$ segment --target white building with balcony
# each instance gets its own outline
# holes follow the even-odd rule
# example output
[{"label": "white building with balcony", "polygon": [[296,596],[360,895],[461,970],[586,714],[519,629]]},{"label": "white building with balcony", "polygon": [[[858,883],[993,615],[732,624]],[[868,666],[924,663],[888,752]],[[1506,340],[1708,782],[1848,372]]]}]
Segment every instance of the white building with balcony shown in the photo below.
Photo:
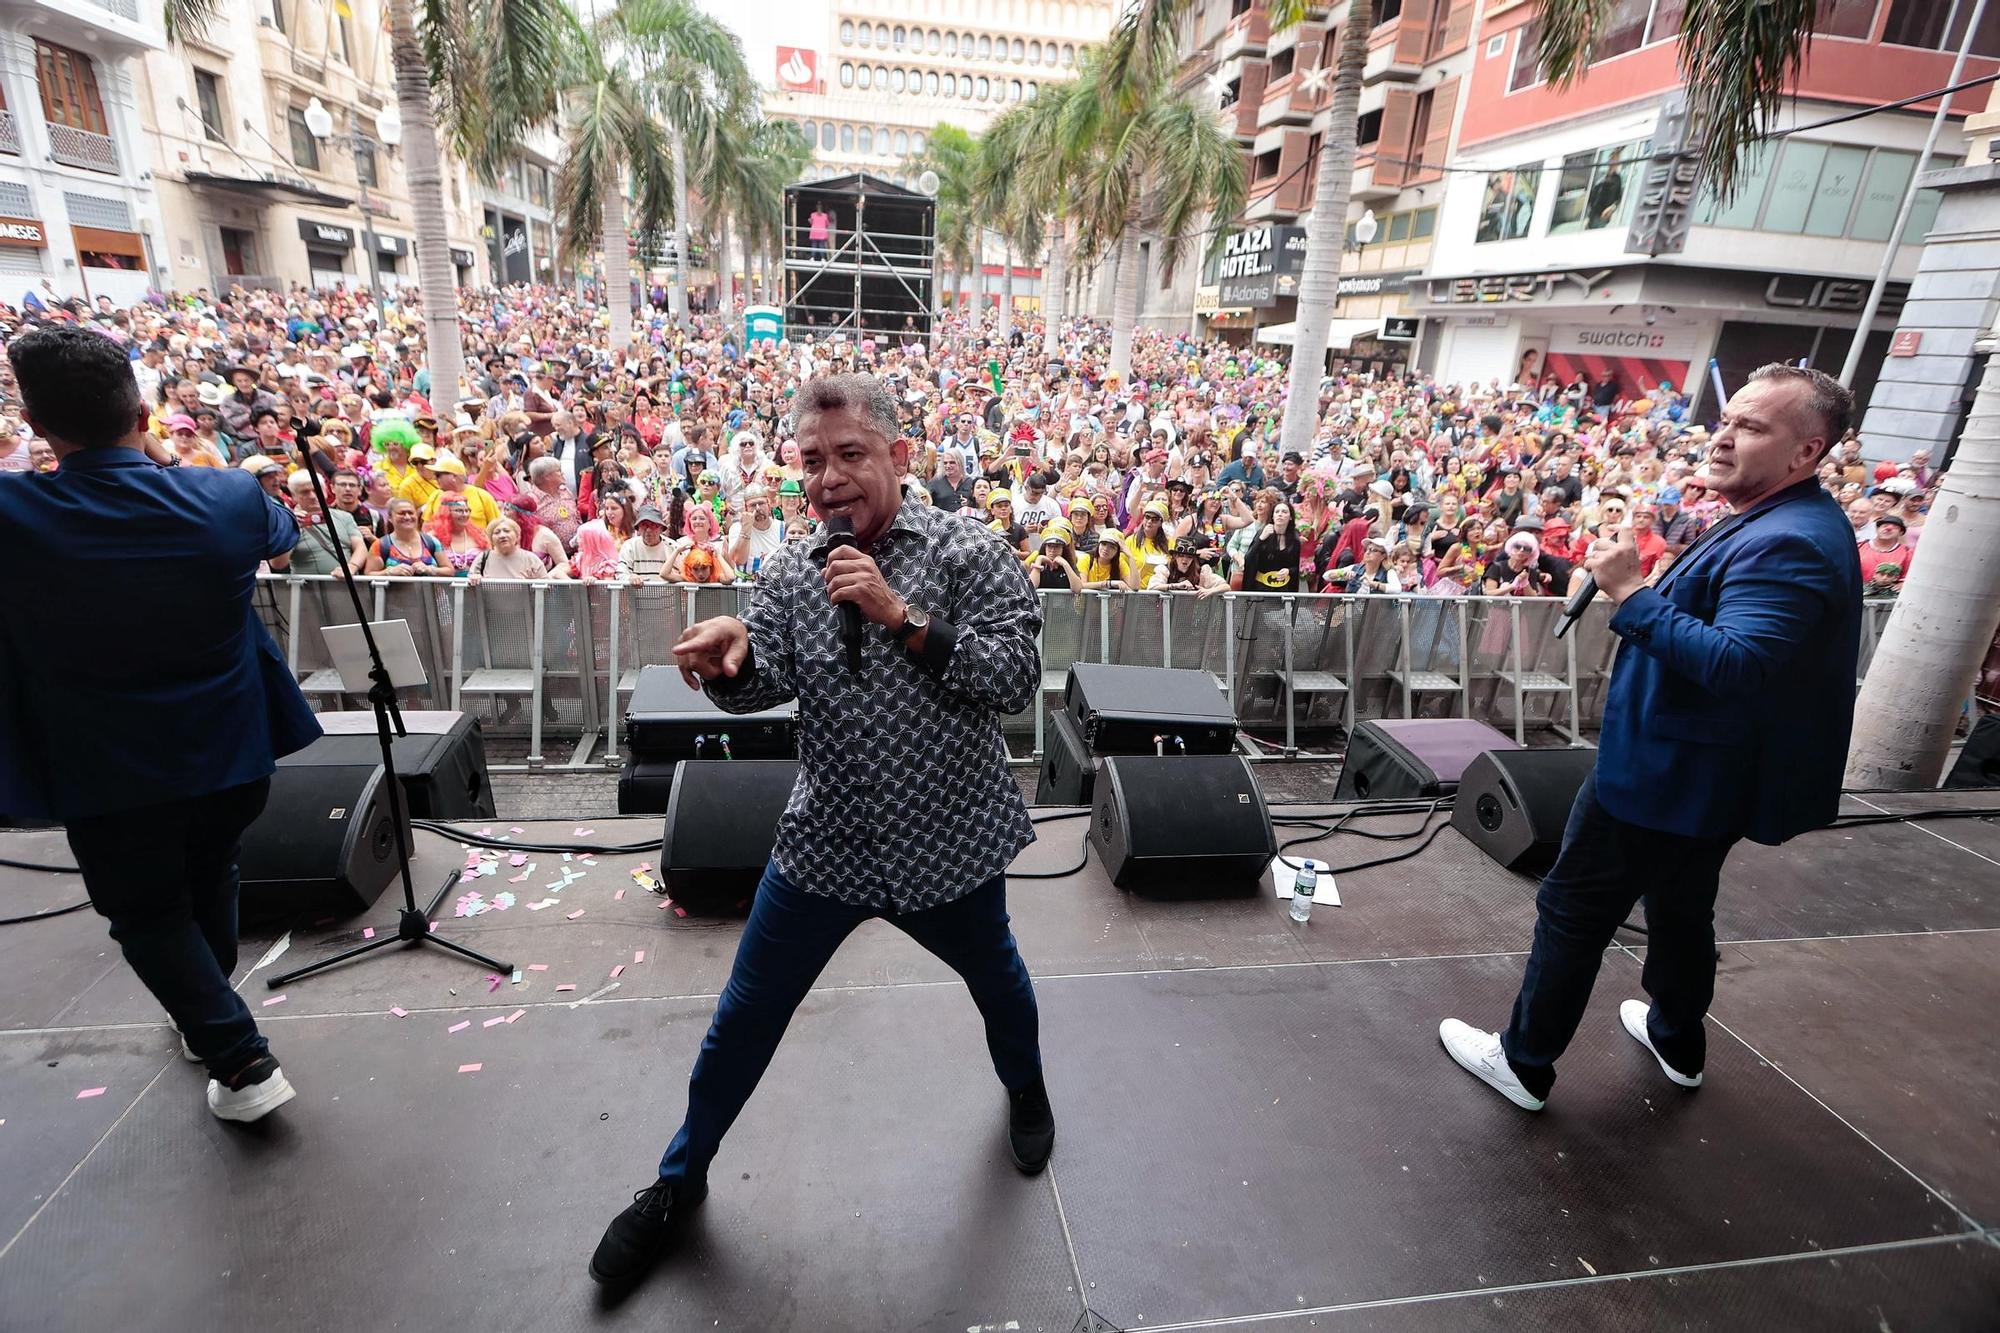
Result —
[{"label": "white building with balcony", "polygon": [[135,88],[140,57],[163,48],[159,7],[148,0],[0,0],[0,299],[18,306],[28,292],[130,305],[159,283],[159,212],[141,136]]}]

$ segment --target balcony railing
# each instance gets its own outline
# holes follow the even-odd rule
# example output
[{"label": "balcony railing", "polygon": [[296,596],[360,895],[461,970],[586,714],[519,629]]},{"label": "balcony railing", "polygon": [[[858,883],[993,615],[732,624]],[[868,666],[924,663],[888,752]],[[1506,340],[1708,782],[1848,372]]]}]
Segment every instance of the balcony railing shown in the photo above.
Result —
[{"label": "balcony railing", "polygon": [[139,22],[139,8],[137,0],[91,0],[97,7],[133,22]]},{"label": "balcony railing", "polygon": [[21,151],[19,134],[15,119],[11,111],[0,110],[0,153],[19,155]]},{"label": "balcony railing", "polygon": [[119,174],[120,166],[115,142],[111,137],[51,122],[47,127],[50,136],[51,156],[58,163],[111,174]]}]

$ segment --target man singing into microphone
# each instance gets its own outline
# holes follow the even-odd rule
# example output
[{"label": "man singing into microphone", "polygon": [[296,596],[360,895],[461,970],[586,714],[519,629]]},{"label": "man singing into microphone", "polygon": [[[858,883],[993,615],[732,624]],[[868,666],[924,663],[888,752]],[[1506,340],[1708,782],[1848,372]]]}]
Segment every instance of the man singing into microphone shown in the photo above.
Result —
[{"label": "man singing into microphone", "polygon": [[1836,816],[1855,693],[1862,591],[1849,522],[1816,480],[1818,464],[1846,429],[1854,408],[1851,392],[1822,372],[1775,363],[1759,369],[1725,407],[1705,468],[1710,486],[1734,513],[1693,542],[1654,588],[1643,581],[1639,551],[1628,528],[1592,544],[1585,561],[1600,590],[1618,605],[1609,627],[1622,639],[1606,701],[1597,762],[1573,803],[1558,859],[1539,889],[1537,929],[1510,1025],[1499,1035],[1447,1018],[1438,1033],[1451,1058],[1525,1110],[1542,1110],[1555,1080],[1555,1065],[1580,1024],[1605,950],[1636,901],[1645,903],[1648,936],[1641,983],[1653,1003],[1628,998],[1620,1007],[1622,1027],[1681,1088],[1700,1086],[1705,1062],[1704,1020],[1716,979],[1713,910],[1721,866],[1739,838],[1775,846]]},{"label": "man singing into microphone", "polygon": [[[792,1014],[847,934],[877,916],[898,927],[963,976],[984,1021],[988,1049],[1009,1101],[1008,1148],[1020,1171],[1038,1173],[1051,1155],[1055,1123],[1042,1079],[1035,994],[1007,923],[1004,870],[1034,834],[1007,761],[997,717],[1027,708],[1040,682],[1038,602],[1019,561],[997,534],[905,497],[900,484],[908,453],[892,397],[872,375],[840,375],[807,382],[793,413],[807,495],[831,532],[787,547],[766,562],[746,620],[718,617],[687,629],[673,650],[685,678],[730,712],[749,713],[798,699],[800,774],[689,1085],[687,1114],[650,1183],[608,1227],[589,1266],[593,1279],[615,1287],[635,1281],[668,1252],[687,1217],[705,1199],[710,1162],[770,1061]],[[849,527],[852,545],[831,536]]]}]

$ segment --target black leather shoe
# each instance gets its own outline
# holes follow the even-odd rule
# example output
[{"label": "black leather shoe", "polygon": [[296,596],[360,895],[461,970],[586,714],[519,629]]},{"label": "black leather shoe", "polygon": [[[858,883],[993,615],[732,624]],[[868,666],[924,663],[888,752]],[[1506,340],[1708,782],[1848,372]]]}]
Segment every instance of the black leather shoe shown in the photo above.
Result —
[{"label": "black leather shoe", "polygon": [[591,1278],[606,1286],[623,1286],[636,1281],[667,1255],[687,1218],[707,1198],[705,1184],[697,1192],[675,1182],[661,1179],[635,1194],[633,1203],[611,1221],[588,1266]]},{"label": "black leather shoe", "polygon": [[1014,1163],[1024,1174],[1033,1175],[1043,1170],[1051,1155],[1055,1138],[1053,1114],[1044,1081],[1038,1079],[1033,1085],[1020,1091],[1009,1091],[1009,1148]]}]

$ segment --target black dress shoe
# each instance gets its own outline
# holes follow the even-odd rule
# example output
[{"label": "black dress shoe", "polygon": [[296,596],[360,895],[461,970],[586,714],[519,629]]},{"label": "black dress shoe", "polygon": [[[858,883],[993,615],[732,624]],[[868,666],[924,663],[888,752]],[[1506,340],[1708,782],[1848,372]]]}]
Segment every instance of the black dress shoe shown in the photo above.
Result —
[{"label": "black dress shoe", "polygon": [[1055,1138],[1053,1114],[1044,1081],[1038,1079],[1033,1085],[1020,1091],[1009,1091],[1009,1147],[1014,1164],[1025,1174],[1033,1175],[1043,1170],[1051,1155]]},{"label": "black dress shoe", "polygon": [[705,1199],[707,1192],[705,1185],[696,1190],[661,1178],[633,1196],[635,1201],[610,1222],[589,1264],[590,1277],[601,1284],[618,1287],[636,1281],[666,1256],[686,1219]]}]

